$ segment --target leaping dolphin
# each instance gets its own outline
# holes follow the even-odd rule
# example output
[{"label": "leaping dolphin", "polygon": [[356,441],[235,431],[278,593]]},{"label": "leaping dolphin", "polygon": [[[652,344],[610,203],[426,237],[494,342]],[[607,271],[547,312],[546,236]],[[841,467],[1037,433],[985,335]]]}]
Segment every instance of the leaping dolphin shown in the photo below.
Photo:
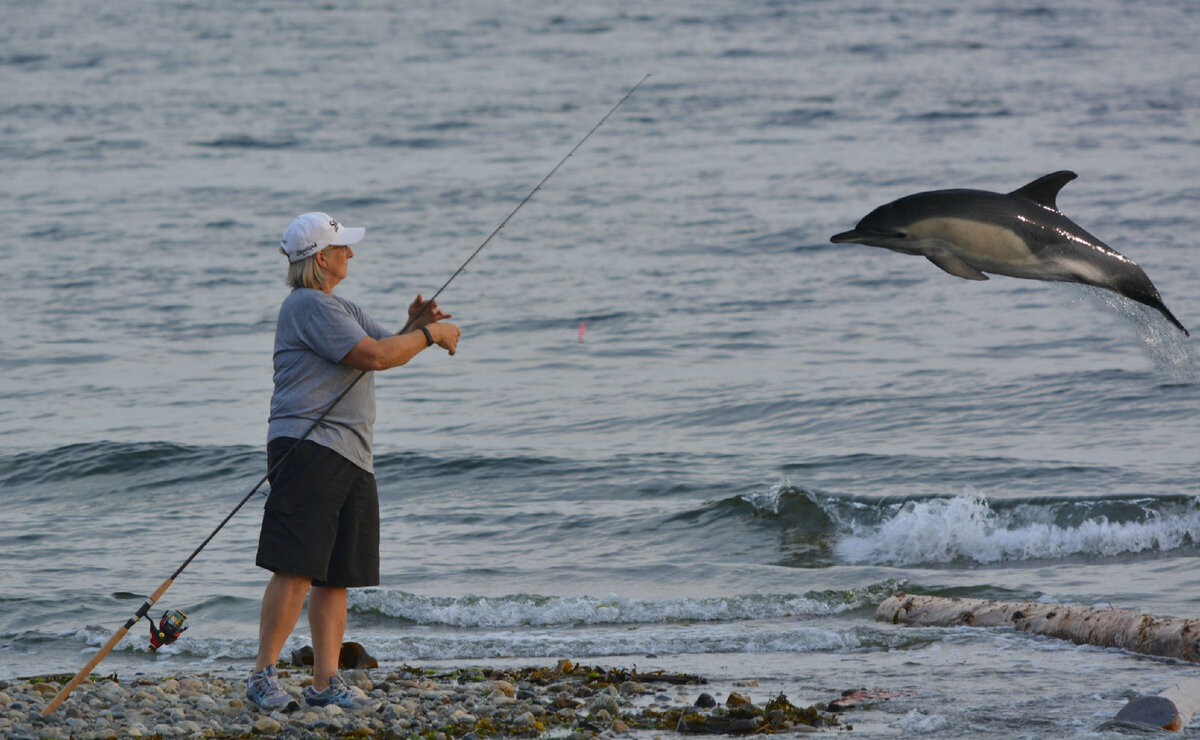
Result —
[{"label": "leaping dolphin", "polygon": [[1044,176],[1008,194],[969,189],[950,189],[916,193],[879,207],[858,222],[854,229],[831,236],[832,243],[857,243],[925,257],[947,273],[969,280],[988,280],[984,272],[1028,279],[1081,283],[1109,290],[1160,311],[1169,321],[1190,337],[1187,331],[1164,304],[1158,292],[1142,268],[1075,224],[1058,210],[1054,200],[1063,186],[1078,176],[1072,171],[1059,171]]}]

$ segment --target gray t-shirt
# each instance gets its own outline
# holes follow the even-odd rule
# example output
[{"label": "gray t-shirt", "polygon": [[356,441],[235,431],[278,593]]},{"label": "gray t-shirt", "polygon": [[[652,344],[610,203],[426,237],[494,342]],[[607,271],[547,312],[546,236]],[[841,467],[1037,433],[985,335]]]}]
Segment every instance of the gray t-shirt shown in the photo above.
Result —
[{"label": "gray t-shirt", "polygon": [[[274,392],[272,398],[267,441],[279,437],[301,437],[328,406],[362,372],[339,361],[366,335],[380,340],[393,334],[351,302],[319,290],[299,288],[292,291],[282,304],[277,321],[274,351]],[[369,371],[306,438],[334,450],[367,472],[373,472],[372,443],[375,414],[374,373]]]}]

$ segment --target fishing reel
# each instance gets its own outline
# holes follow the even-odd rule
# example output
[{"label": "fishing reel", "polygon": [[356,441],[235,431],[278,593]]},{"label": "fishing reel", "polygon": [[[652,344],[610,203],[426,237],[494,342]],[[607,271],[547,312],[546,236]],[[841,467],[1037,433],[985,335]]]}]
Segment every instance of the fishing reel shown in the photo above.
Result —
[{"label": "fishing reel", "polygon": [[164,613],[156,627],[151,620],[150,625],[150,652],[156,652],[158,648],[175,642],[188,627],[186,622],[187,616],[183,611],[173,609]]}]

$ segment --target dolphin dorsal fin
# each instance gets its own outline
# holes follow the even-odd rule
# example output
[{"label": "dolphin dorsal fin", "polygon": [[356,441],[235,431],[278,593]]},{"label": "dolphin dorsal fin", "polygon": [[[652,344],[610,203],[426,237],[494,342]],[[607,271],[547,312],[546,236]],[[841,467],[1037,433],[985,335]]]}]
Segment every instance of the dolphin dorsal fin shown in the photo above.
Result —
[{"label": "dolphin dorsal fin", "polygon": [[1045,175],[1008,194],[1027,198],[1041,205],[1057,211],[1056,198],[1058,193],[1066,183],[1076,178],[1078,174],[1064,170]]}]

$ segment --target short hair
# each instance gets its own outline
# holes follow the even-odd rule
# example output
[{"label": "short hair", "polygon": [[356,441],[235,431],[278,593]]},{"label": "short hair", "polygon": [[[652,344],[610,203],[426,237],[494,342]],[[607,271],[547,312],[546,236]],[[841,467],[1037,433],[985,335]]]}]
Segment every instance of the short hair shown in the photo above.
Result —
[{"label": "short hair", "polygon": [[[285,283],[293,288],[309,288],[319,290],[323,289],[326,283],[326,274],[317,262],[315,253],[299,261],[290,263]],[[281,252],[285,254],[281,248]]]}]

